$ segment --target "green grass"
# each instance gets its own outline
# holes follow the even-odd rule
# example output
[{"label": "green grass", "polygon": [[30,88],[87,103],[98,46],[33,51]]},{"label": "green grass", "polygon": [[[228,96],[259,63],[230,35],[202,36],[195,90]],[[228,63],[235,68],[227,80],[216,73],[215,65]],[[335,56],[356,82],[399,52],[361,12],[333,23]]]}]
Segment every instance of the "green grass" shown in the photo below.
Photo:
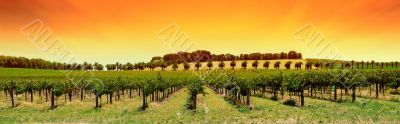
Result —
[{"label": "green grass", "polygon": [[400,109],[398,107],[399,103],[385,101],[360,99],[354,103],[349,102],[341,103],[337,103],[333,102],[314,99],[306,98],[305,100],[306,104],[303,108],[287,106],[277,102],[266,99],[253,97],[253,104],[257,109],[251,113],[251,116],[260,116],[275,122],[284,120],[289,121],[303,122],[328,123],[349,123],[362,122],[369,123],[373,122],[394,121],[398,122],[400,118],[398,115],[400,113]]},{"label": "green grass", "polygon": [[[35,77],[33,78],[48,77],[77,77],[81,76],[90,77],[116,77],[121,76],[140,77],[150,75],[154,75],[158,73],[159,72],[161,72],[166,75],[178,75],[187,74],[200,73],[204,74],[208,70],[194,71],[185,71],[181,70],[179,71],[85,71],[57,70],[51,70],[39,69],[17,68],[4,68],[0,67],[0,78],[12,78],[10,79],[19,78],[24,78],[24,77],[28,78]],[[265,73],[273,73],[282,71],[285,72],[290,72],[305,71],[303,70],[299,70],[293,69],[289,70],[283,69],[279,70],[273,69],[269,69],[267,70],[262,68],[256,69],[257,70],[251,68],[253,67],[248,67],[248,72]],[[225,67],[227,70],[231,70],[229,66]],[[365,71],[370,71],[375,69],[365,69]],[[237,69],[238,71],[242,71],[244,69]],[[218,70],[214,70],[216,71],[220,71],[219,68]]]},{"label": "green grass", "polygon": [[[83,77],[120,77],[118,76],[125,77],[141,77],[150,75],[154,75],[155,76],[159,71],[79,71],[73,70],[75,71],[69,70],[52,70],[38,69],[16,68],[0,68],[0,79],[17,79],[28,78],[26,79],[37,78],[35,79],[42,78],[54,77],[61,78],[69,78],[71,79]],[[162,71],[161,73],[164,75],[182,75],[191,74],[190,71]]]},{"label": "green grass", "polygon": [[241,112],[240,109],[224,100],[223,96],[216,94],[211,90],[206,88],[207,96],[198,95],[198,109],[196,113],[185,108],[186,100],[188,96],[187,92],[183,89],[175,93],[163,102],[154,102],[150,104],[150,108],[145,111],[140,111],[141,99],[137,96],[131,99],[126,98],[120,101],[116,101],[111,105],[106,103],[103,97],[103,108],[99,109],[93,109],[94,103],[90,100],[82,102],[76,100],[72,102],[62,103],[63,97],[59,98],[61,105],[54,110],[47,110],[48,103],[36,104],[32,105],[20,99],[21,104],[16,108],[4,108],[0,110],[0,123],[31,123],[38,122],[42,123],[47,122],[71,122],[75,123],[79,122],[102,123],[235,123],[268,123],[277,122],[300,123],[360,123],[387,122],[400,122],[400,112],[399,103],[395,102],[377,100],[359,99],[356,103],[346,102],[342,103],[338,103],[308,98],[305,99],[306,103],[305,107],[300,108],[283,105],[282,103],[264,98],[252,97],[251,101],[254,109],[246,112]]},{"label": "green grass", "polygon": [[6,68],[0,67],[0,72],[4,72],[2,73],[0,73],[0,76],[16,76],[14,77],[23,76],[56,76],[62,76],[63,74],[64,73],[68,71],[60,70],[52,70],[38,69],[20,68]]}]

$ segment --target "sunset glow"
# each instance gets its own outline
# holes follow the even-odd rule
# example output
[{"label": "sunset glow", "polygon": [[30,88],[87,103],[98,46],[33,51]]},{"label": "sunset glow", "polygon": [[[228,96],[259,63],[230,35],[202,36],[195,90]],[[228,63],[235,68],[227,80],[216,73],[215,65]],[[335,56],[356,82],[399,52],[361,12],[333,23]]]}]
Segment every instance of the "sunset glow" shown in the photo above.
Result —
[{"label": "sunset glow", "polygon": [[400,0],[356,0],[348,1],[344,0],[326,1],[313,0],[297,1],[289,1],[283,0],[279,1],[257,0],[244,1],[234,0],[205,0],[199,1],[177,0],[162,1],[154,0],[132,0],[128,1],[118,0],[111,1],[95,0],[0,0],[0,54],[16,56],[37,57],[51,60],[21,33],[21,28],[36,19],[42,20],[66,45],[78,58],[77,62],[87,61],[92,62],[96,61],[103,63],[149,61],[151,57],[176,52],[163,42],[156,34],[171,24],[177,24],[182,31],[188,35],[188,39],[196,45],[192,50],[203,49],[216,53],[230,53],[235,54],[257,52],[277,52],[293,50],[303,53],[304,58],[317,58],[317,51],[308,49],[293,37],[293,33],[307,24],[312,24],[323,34],[324,38],[328,41],[342,53],[345,60],[360,60],[393,61],[400,60],[400,56],[396,55],[400,52]]}]

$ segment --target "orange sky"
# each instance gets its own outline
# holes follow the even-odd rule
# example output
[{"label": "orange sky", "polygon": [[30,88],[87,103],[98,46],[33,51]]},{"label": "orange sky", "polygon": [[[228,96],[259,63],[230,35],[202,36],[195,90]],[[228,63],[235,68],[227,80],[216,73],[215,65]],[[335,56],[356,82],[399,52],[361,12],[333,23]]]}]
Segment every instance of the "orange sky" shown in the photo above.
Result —
[{"label": "orange sky", "polygon": [[77,57],[76,62],[87,61],[91,62],[98,61],[103,63],[148,61],[152,56],[161,55],[172,52],[176,52],[157,37],[157,33],[171,24],[176,24],[188,35],[188,39],[196,45],[193,49],[205,49],[215,53],[230,53],[234,54],[256,52],[277,52],[295,50],[303,53],[305,57],[318,57],[316,49],[308,49],[297,40],[292,34],[307,24],[312,24],[323,34],[325,39],[333,45],[343,55],[342,59],[353,60],[400,61],[400,34],[400,0],[336,0],[329,2],[321,2],[321,0],[280,0],[275,2],[271,0],[201,0],[196,1],[190,0],[170,0],[166,1],[156,0],[34,0],[0,0],[0,54],[31,57],[38,57],[52,60],[31,43],[28,38],[21,33],[21,28],[36,19],[41,19],[55,34],[59,38],[65,43],[67,48]]}]

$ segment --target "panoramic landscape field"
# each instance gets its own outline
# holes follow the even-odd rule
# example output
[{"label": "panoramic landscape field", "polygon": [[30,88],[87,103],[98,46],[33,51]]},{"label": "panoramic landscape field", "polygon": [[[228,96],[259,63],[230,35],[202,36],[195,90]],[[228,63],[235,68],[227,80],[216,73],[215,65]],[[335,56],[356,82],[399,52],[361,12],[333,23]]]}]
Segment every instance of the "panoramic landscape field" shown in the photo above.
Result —
[{"label": "panoramic landscape field", "polygon": [[290,123],[354,123],[358,124],[373,123],[396,124],[400,123],[400,51],[400,22],[400,1],[393,0],[317,1],[319,0],[291,1],[287,0],[277,1],[252,0],[248,1],[208,0],[198,1],[176,0],[166,1],[154,0],[142,1],[138,0],[126,1],[89,0],[85,1],[63,0],[56,1],[48,0],[0,0],[0,123],[8,124],[13,123],[160,123],[229,123]]},{"label": "panoramic landscape field", "polygon": [[[65,122],[116,123],[234,123],[358,123],[395,123],[399,121],[399,107],[400,96],[397,90],[400,72],[396,69],[381,70],[376,69],[354,70],[339,69],[299,70],[294,69],[288,70],[265,69],[239,70],[228,69],[224,70],[176,71],[93,71],[95,78],[82,71],[71,71],[71,75],[83,74],[77,79],[70,80],[63,75],[69,71],[33,69],[2,68],[1,89],[5,91],[0,95],[1,108],[0,117],[2,123]],[[358,72],[364,75],[366,80],[352,76]],[[193,104],[193,94],[196,94],[196,108],[190,108]],[[344,74],[343,85],[336,76]],[[381,75],[388,76],[382,79]],[[392,79],[398,79],[394,83]],[[102,81],[93,80],[98,78]]]}]

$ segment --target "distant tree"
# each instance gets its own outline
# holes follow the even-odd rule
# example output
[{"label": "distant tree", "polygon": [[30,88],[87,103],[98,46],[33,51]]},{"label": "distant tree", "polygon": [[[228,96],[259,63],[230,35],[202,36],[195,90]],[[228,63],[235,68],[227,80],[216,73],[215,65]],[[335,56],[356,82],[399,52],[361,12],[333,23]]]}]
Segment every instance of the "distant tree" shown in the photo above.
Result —
[{"label": "distant tree", "polygon": [[396,60],[395,64],[396,70],[398,66],[398,62]]},{"label": "distant tree", "polygon": [[257,69],[259,63],[257,59],[256,62],[255,60],[252,64],[252,67],[255,69]]},{"label": "distant tree", "polygon": [[135,65],[134,67],[141,71],[145,69],[146,67],[146,63],[142,62],[140,62],[136,64]]},{"label": "distant tree", "polygon": [[125,67],[126,65],[125,69],[128,70],[133,70],[134,69],[134,65],[133,64],[128,62],[129,63],[126,63]]},{"label": "distant tree", "polygon": [[190,64],[186,62],[184,62],[184,70],[189,70],[190,68]]},{"label": "distant tree", "polygon": [[163,61],[163,58],[159,56],[154,56],[156,57],[152,57],[151,62],[162,61]]},{"label": "distant tree", "polygon": [[318,69],[321,65],[321,64],[317,62],[314,66],[315,67]]},{"label": "distant tree", "polygon": [[301,62],[296,62],[295,65],[296,70],[297,69],[301,69],[301,66],[304,64]]},{"label": "distant tree", "polygon": [[[88,63],[87,67],[86,65],[86,70],[93,70],[93,65],[90,63]],[[55,63],[56,65],[55,66],[57,70],[61,68],[60,67],[59,64]]]},{"label": "distant tree", "polygon": [[306,69],[312,69],[313,63],[311,62],[307,62],[306,65]]},{"label": "distant tree", "polygon": [[264,68],[267,69],[269,68],[270,62],[269,61],[265,61],[263,65]]},{"label": "distant tree", "polygon": [[213,64],[211,60],[209,62],[208,60],[207,66],[209,69],[210,71],[213,66]]},{"label": "distant tree", "polygon": [[[64,70],[68,69],[73,70],[77,70],[76,66],[75,65],[72,69],[71,64],[60,63],[58,62],[52,62],[41,59],[30,59],[23,57],[6,56],[0,55],[0,67],[19,68],[28,68],[41,69],[45,69]],[[67,64],[68,66],[70,68],[67,68]],[[78,69],[82,69],[84,68],[80,68]]]},{"label": "distant tree", "polygon": [[176,62],[172,65],[173,71],[176,71],[178,67],[177,63]]},{"label": "distant tree", "polygon": [[234,60],[232,61],[231,61],[230,65],[232,68],[233,69],[234,69],[236,65],[236,61]]},{"label": "distant tree", "polygon": [[160,66],[163,72],[165,69],[165,67],[166,69],[168,65],[167,64],[165,61],[160,61]]},{"label": "distant tree", "polygon": [[122,64],[122,66],[121,70],[128,70],[128,66],[126,64]]},{"label": "distant tree", "polygon": [[117,65],[118,69],[119,70],[121,70],[119,71],[123,70],[123,65],[124,64],[120,63]]},{"label": "distant tree", "polygon": [[391,64],[392,70],[394,67],[394,62],[392,60]]},{"label": "distant tree", "polygon": [[86,62],[85,61],[82,65],[82,70],[87,70],[87,68],[89,64]]},{"label": "distant tree", "polygon": [[113,70],[117,69],[116,68],[115,64],[107,64],[106,67],[108,71]]},{"label": "distant tree", "polygon": [[[121,68],[120,65],[120,63],[119,62],[116,62],[115,67],[118,72]],[[84,64],[84,66],[85,66],[85,65]]]},{"label": "distant tree", "polygon": [[[152,62],[149,62],[145,65],[151,70],[149,71],[154,71],[155,66],[156,68],[156,63]],[[117,70],[118,70],[118,69],[117,68]],[[120,70],[120,69],[119,68],[119,70]]]},{"label": "distant tree", "polygon": [[106,64],[106,66],[105,66],[107,70],[108,71],[113,70],[112,64]]},{"label": "distant tree", "polygon": [[[211,58],[215,61],[221,61],[244,60],[265,60],[288,59],[301,59],[302,57],[301,53],[298,53],[294,51],[289,51],[289,53],[282,52],[280,53],[259,53],[241,54],[237,56],[230,54],[211,54],[211,52],[204,50],[198,50],[191,52],[180,52],[169,54],[162,56],[156,56],[151,59],[151,62],[155,63],[154,67],[162,67],[161,61],[165,61],[166,65],[170,65],[176,62],[179,64],[184,62],[184,61],[188,62],[192,62],[196,61],[205,62]],[[90,63],[76,64],[72,64],[53,62],[47,61],[40,59],[29,59],[22,57],[4,56],[0,55],[0,67],[23,68],[47,69],[62,70],[66,69],[71,70],[92,70],[96,69],[98,63],[91,65]],[[153,66],[150,66],[145,63],[134,63],[133,67],[127,64],[122,64],[118,62],[112,65],[115,65],[115,70],[143,70],[145,68],[150,68],[150,70],[153,70]],[[144,64],[143,69],[140,65]]]},{"label": "distant tree", "polygon": [[92,65],[94,66],[94,70],[97,70],[97,66],[100,64],[97,62],[96,62]]},{"label": "distant tree", "polygon": [[345,65],[346,68],[349,69],[351,68],[351,63],[348,63],[348,61]]},{"label": "distant tree", "polygon": [[281,62],[280,61],[276,61],[278,62],[275,62],[274,67],[275,69],[279,69],[280,67]]},{"label": "distant tree", "polygon": [[318,63],[320,64],[320,69],[323,69],[324,65],[323,62]]},{"label": "distant tree", "polygon": [[364,69],[364,61],[362,61],[361,64],[361,69]]},{"label": "distant tree", "polygon": [[223,69],[225,67],[225,63],[223,61],[219,61],[221,62],[217,65],[221,68],[219,69]]},{"label": "distant tree", "polygon": [[358,62],[356,62],[356,68],[359,69],[359,67],[360,63]]},{"label": "distant tree", "polygon": [[95,66],[96,70],[100,70],[99,71],[103,70],[103,68],[104,68],[102,64],[98,64]]},{"label": "distant tree", "polygon": [[351,69],[354,69],[354,60],[352,60],[351,63]]},{"label": "distant tree", "polygon": [[[82,70],[83,68],[82,64],[77,64],[76,69],[77,70]],[[114,66],[115,68],[115,65]]]},{"label": "distant tree", "polygon": [[387,67],[391,66],[391,62],[386,62],[385,64],[385,68],[389,68]]},{"label": "distant tree", "polygon": [[374,69],[374,67],[375,61],[373,59],[371,62],[372,69]]},{"label": "distant tree", "polygon": [[247,61],[243,61],[241,64],[242,68],[245,69],[246,69],[247,65]]},{"label": "distant tree", "polygon": [[285,63],[285,65],[286,69],[290,69],[291,63],[293,62],[289,61]]},{"label": "distant tree", "polygon": [[198,69],[201,68],[202,64],[198,61],[198,63],[197,61],[195,65],[196,69],[196,70],[200,70]]},{"label": "distant tree", "polygon": [[288,55],[288,59],[298,59],[297,54],[295,51],[289,51]]},{"label": "distant tree", "polygon": [[324,65],[326,69],[330,68],[331,66],[331,62],[326,62]]},{"label": "distant tree", "polygon": [[288,54],[283,52],[281,52],[280,55],[280,59],[288,59]]}]

